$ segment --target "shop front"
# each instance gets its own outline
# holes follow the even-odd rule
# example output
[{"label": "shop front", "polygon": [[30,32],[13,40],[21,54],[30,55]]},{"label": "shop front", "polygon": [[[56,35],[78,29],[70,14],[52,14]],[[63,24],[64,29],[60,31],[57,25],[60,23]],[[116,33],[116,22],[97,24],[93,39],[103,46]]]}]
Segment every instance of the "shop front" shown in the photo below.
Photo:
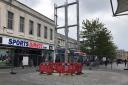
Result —
[{"label": "shop front", "polygon": [[7,37],[4,36],[0,37],[0,44],[1,42],[0,47],[0,67],[5,66],[9,66],[14,65],[16,67],[23,66],[21,65],[32,66],[36,66],[43,62],[48,61],[52,61],[53,57],[53,52],[54,52],[53,50],[54,46],[52,45],[42,43],[28,40],[20,39],[11,37]]}]

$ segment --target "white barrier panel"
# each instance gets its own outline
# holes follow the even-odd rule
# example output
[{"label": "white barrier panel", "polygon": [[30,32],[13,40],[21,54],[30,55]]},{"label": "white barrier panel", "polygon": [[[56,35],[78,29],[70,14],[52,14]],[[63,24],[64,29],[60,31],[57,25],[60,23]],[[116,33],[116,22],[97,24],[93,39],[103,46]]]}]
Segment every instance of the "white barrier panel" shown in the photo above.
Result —
[{"label": "white barrier panel", "polygon": [[27,65],[28,65],[29,57],[27,56],[23,56],[23,61],[22,62],[24,66]]}]

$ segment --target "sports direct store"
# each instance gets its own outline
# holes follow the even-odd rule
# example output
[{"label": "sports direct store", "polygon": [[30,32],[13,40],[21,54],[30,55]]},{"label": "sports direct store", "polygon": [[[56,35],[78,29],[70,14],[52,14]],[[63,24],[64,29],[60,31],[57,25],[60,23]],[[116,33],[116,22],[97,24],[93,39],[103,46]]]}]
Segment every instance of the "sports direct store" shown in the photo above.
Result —
[{"label": "sports direct store", "polygon": [[37,66],[38,65],[42,62],[48,61],[52,61],[53,57],[54,47],[54,41],[55,29],[55,25],[54,21],[40,13],[34,10],[22,3],[17,0],[0,0],[0,67],[3,66],[9,66],[12,64],[14,64],[14,66],[20,66],[24,63],[22,62],[25,61],[25,65],[33,66]]},{"label": "sports direct store", "polygon": [[2,66],[7,66],[11,65],[11,60],[13,60],[14,64],[14,66],[22,66],[22,63],[25,57],[27,57],[28,61],[25,61],[29,64],[25,64],[31,66],[36,66],[43,62],[47,61],[45,60],[52,61],[53,61],[53,56],[54,46],[52,45],[50,45],[38,42],[32,41],[21,39],[9,37],[2,36],[1,38],[0,36],[1,41],[0,50],[0,60],[1,66],[4,65]]}]

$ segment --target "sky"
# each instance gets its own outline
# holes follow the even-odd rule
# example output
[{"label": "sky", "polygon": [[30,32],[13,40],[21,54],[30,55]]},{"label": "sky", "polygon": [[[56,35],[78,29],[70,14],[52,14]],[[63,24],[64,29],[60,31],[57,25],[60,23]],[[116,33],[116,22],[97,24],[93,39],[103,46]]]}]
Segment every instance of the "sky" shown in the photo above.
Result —
[{"label": "sky", "polygon": [[[113,38],[114,43],[117,45],[118,49],[123,49],[127,51],[128,51],[128,37],[127,39],[128,33],[128,16],[123,16],[113,17],[110,2],[110,0],[79,0],[80,6],[80,27],[82,30],[82,24],[81,24],[83,20],[90,19],[90,20],[99,18],[99,20],[105,24],[105,28],[106,27],[111,31]],[[52,19],[54,19],[54,3],[55,3],[59,6],[65,3],[66,0],[17,0],[27,5],[35,10]],[[68,10],[69,14],[69,23],[67,24],[75,24],[76,22],[76,14],[75,5],[71,6],[70,6]],[[58,9],[58,24],[59,26],[63,26],[64,24],[64,9],[62,8],[63,9]],[[76,28],[74,27],[69,29],[69,37],[76,39]],[[114,8],[114,10],[116,10],[117,4],[116,0],[113,0]],[[58,31],[60,32],[59,33],[65,34],[63,29]],[[69,3],[72,2],[76,1],[74,0],[68,0]]]}]

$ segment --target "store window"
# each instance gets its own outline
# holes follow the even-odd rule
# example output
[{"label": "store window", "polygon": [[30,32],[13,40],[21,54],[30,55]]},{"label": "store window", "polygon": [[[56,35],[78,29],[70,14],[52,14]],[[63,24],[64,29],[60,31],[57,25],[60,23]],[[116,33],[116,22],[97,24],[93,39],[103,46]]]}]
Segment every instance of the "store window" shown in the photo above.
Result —
[{"label": "store window", "polygon": [[47,34],[48,36],[47,31],[48,30],[46,26],[44,28],[44,38],[47,39]]},{"label": "store window", "polygon": [[41,37],[41,24],[38,23],[37,26],[37,36],[40,37]]},{"label": "store window", "polygon": [[29,34],[32,35],[33,35],[34,31],[34,22],[31,20],[29,20]]},{"label": "store window", "polygon": [[8,50],[6,49],[0,49],[0,66],[2,67],[3,66],[7,66],[11,65],[11,59],[9,55],[8,57]]},{"label": "store window", "polygon": [[53,29],[50,29],[50,40],[53,40]]},{"label": "store window", "polygon": [[25,18],[24,17],[20,17],[20,21],[19,32],[24,32],[24,22]]},{"label": "store window", "polygon": [[2,42],[2,37],[0,37],[0,45]]},{"label": "store window", "polygon": [[8,11],[8,25],[7,29],[11,29],[12,31],[13,28],[13,24],[14,22],[13,17],[14,19],[14,14],[12,12]]}]

